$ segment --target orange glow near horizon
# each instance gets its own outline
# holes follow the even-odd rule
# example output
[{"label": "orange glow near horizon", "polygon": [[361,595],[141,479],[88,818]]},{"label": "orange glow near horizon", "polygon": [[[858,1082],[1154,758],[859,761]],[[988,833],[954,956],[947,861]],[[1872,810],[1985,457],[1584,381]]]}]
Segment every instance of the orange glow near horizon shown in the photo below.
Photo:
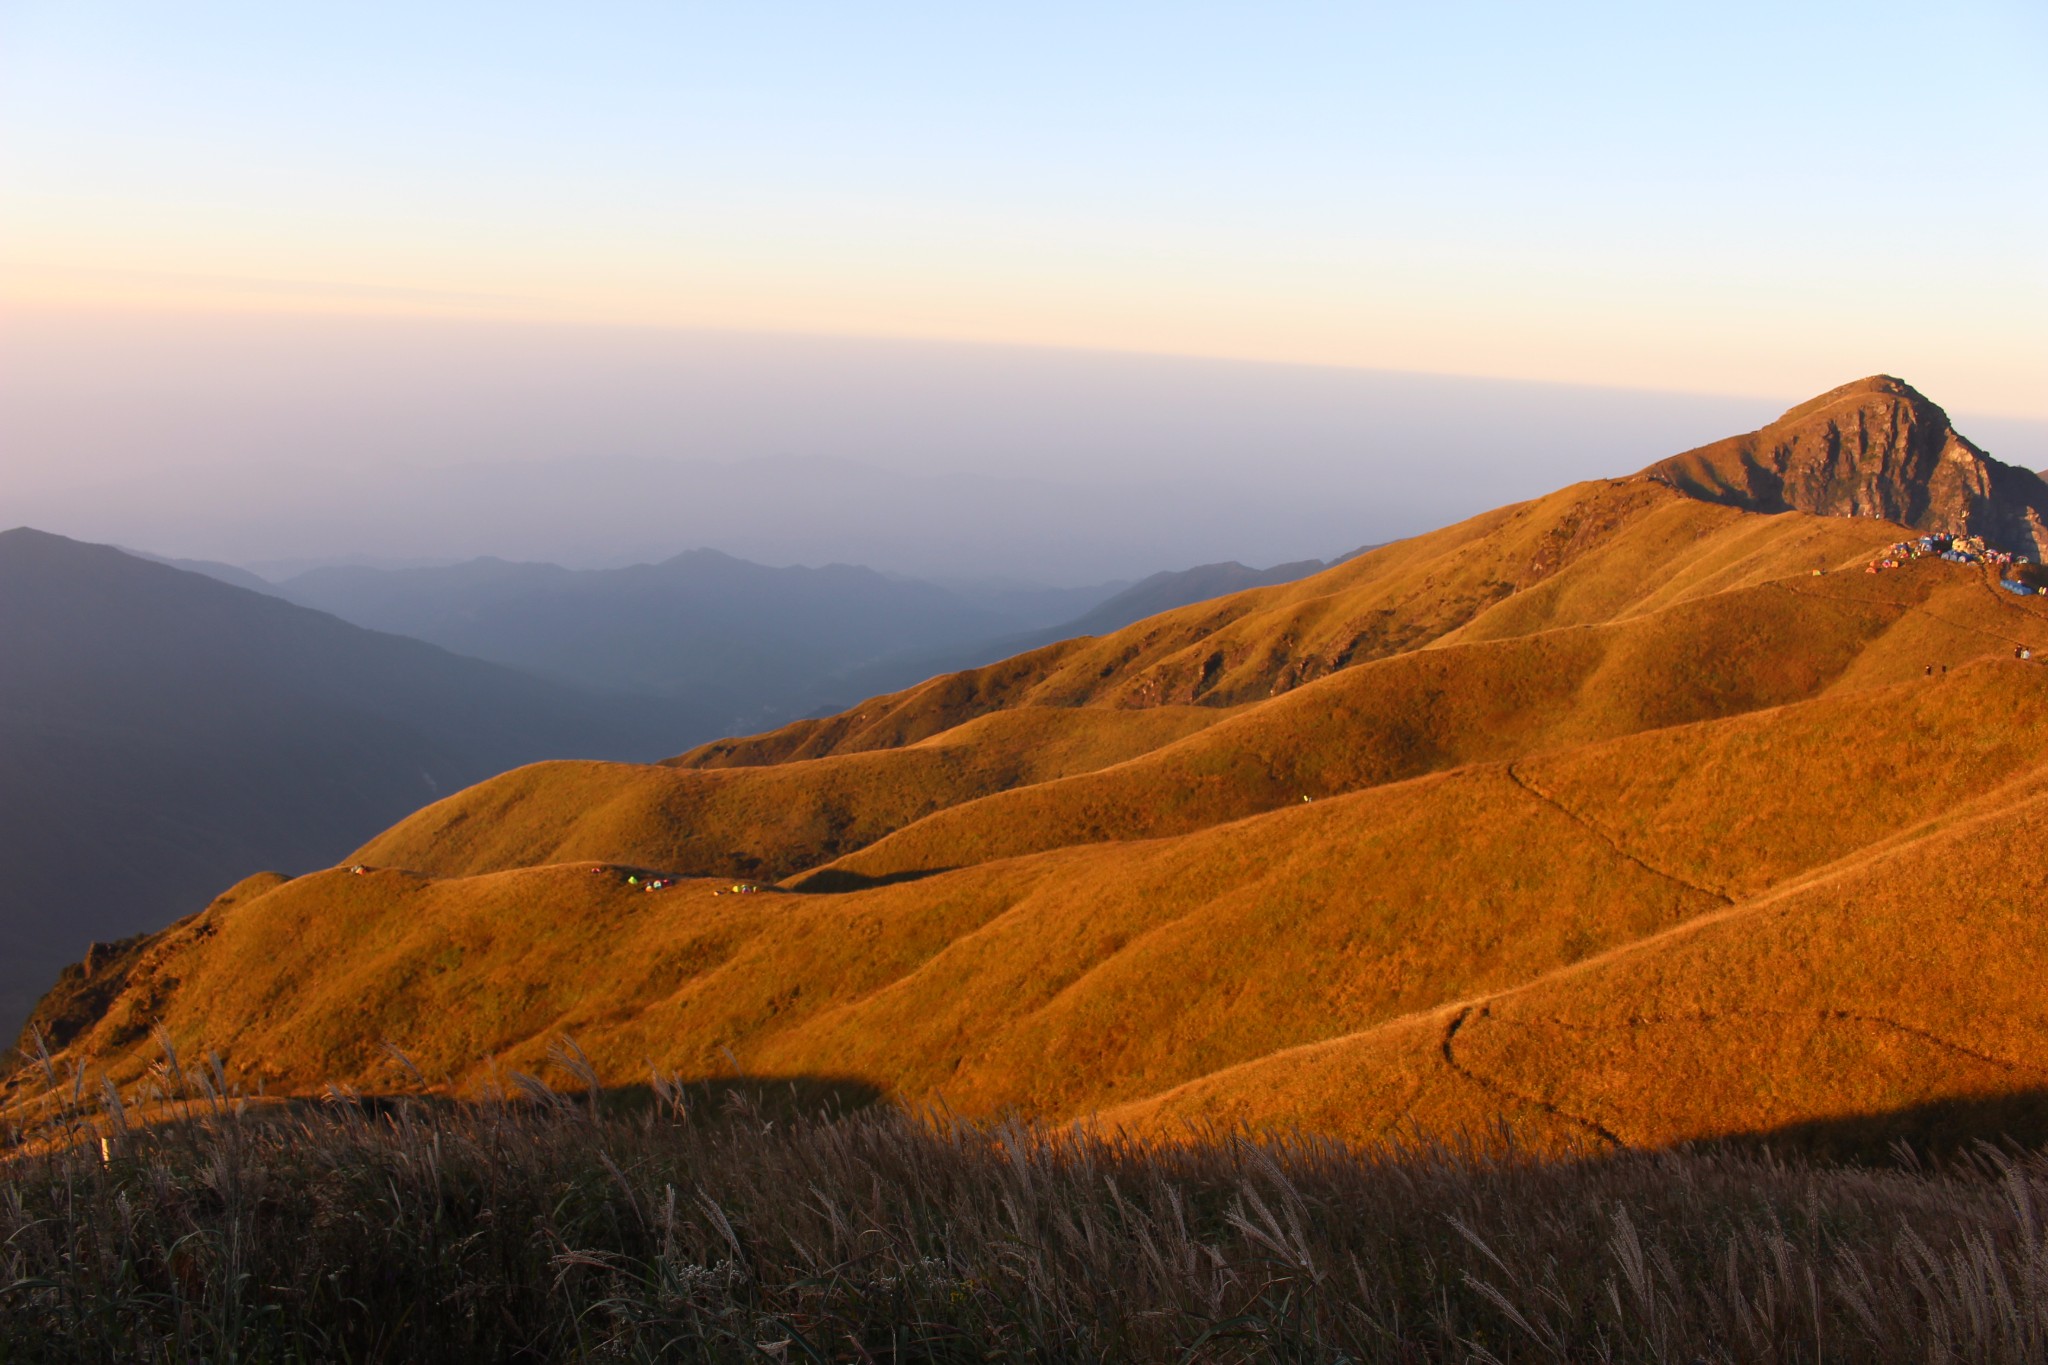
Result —
[{"label": "orange glow near horizon", "polygon": [[606,262],[601,268],[496,261],[376,262],[237,252],[166,261],[137,253],[129,266],[11,253],[0,261],[0,310],[52,314],[121,312],[494,319],[508,322],[860,336],[1175,355],[1264,363],[1407,371],[1635,389],[1795,398],[1870,372],[1896,372],[1951,406],[2036,420],[2048,419],[2048,358],[2031,354],[2025,335],[1946,335],[1923,319],[1908,328],[1848,299],[1793,300],[1762,313],[1696,300],[1681,318],[1595,286],[1515,279],[1505,270],[1449,288],[1412,279],[1320,277],[1310,268],[1265,279],[1217,279],[1197,292],[1161,272],[1096,260],[1057,276],[933,261],[908,274],[883,261],[821,263],[807,272],[774,260]]},{"label": "orange glow near horizon", "polygon": [[[459,5],[333,15],[232,3],[201,14],[29,5],[0,20],[0,306],[420,316],[964,341],[1792,398],[1874,371],[1895,372],[1960,408],[2048,420],[2048,281],[2040,248],[2043,25],[2032,7],[1762,6],[1634,15],[1493,5],[1476,15],[1411,7],[1279,7],[1254,13],[1054,6],[1023,17],[919,5],[872,14],[655,7],[604,23]],[[1969,71],[1934,100],[1842,99],[1825,82],[1786,82],[1762,54],[1824,50],[1875,88],[1915,89],[1927,70]]]}]

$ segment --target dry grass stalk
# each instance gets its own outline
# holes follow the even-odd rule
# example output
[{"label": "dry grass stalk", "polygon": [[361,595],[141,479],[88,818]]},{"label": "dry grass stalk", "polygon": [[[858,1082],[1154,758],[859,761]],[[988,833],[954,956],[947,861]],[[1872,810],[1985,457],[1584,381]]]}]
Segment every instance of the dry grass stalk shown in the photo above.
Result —
[{"label": "dry grass stalk", "polygon": [[647,1095],[591,1092],[579,1048],[561,1038],[555,1066],[590,1102],[556,1095],[459,1104],[423,1096],[366,1098],[338,1086],[327,1103],[251,1106],[168,1047],[153,1073],[89,1105],[90,1088],[47,1066],[39,1132],[16,1132],[0,1186],[0,1358],[44,1360],[1195,1360],[2036,1361],[2048,1353],[2048,1158],[1981,1147],[1942,1167],[1827,1168],[1729,1148],[1561,1160],[1528,1156],[1501,1133],[1474,1147],[1421,1142],[1362,1151],[1324,1138],[1200,1132],[1166,1146],[1094,1131],[967,1123],[940,1112],[801,1113],[794,1088],[688,1085],[661,1075]]}]

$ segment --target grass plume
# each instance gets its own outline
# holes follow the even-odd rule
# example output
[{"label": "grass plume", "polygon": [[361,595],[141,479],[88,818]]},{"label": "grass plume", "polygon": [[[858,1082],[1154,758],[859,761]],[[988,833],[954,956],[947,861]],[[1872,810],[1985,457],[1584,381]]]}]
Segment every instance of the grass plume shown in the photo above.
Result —
[{"label": "grass plume", "polygon": [[[87,1089],[54,1072],[40,1141],[20,1132],[0,1174],[0,1359],[164,1361],[752,1360],[2029,1361],[2048,1351],[2048,1157],[1981,1146],[1940,1167],[1828,1168],[1726,1147],[1565,1160],[1433,1143],[1362,1150],[1317,1137],[1190,1133],[1184,1143],[1142,1144],[1112,1133],[977,1123],[877,1106],[854,1114],[803,1113],[794,1088],[687,1085],[660,1075],[649,1092],[591,1103],[333,1097],[286,1107],[220,1093],[206,1063],[187,1066],[168,1049],[156,1072],[90,1113]],[[582,1090],[580,1053],[561,1039],[555,1068]]]}]

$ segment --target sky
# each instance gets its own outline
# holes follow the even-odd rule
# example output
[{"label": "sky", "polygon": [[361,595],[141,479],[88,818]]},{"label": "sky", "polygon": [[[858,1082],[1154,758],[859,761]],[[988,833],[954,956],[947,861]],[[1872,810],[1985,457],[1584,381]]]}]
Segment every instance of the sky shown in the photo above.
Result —
[{"label": "sky", "polygon": [[[1434,391],[1452,428],[1478,392],[1426,376],[1499,380],[1496,432],[1568,395],[1626,392],[1633,468],[1696,438],[1705,398],[1743,400],[1756,419],[1850,378],[1889,371],[2026,448],[2048,425],[2048,8],[2039,4],[1351,5],[115,4],[0,0],[0,346],[35,363],[0,376],[0,514],[114,506],[131,475],[198,480],[230,499],[249,470],[308,489],[424,461],[438,468],[504,459],[820,457],[931,475],[1238,482],[1258,466],[1275,496],[1308,497],[1399,375],[1412,405]],[[1341,408],[1299,456],[1268,441],[1168,438],[1215,404],[1221,431],[1289,424],[1273,375],[1290,367]],[[1045,368],[1094,364],[1097,426],[1054,447],[1018,440],[1012,415],[1046,396]],[[673,392],[722,393],[721,336],[745,357],[759,421],[676,413]],[[1604,436],[1516,467],[1528,491],[1618,468]],[[136,508],[130,531],[221,556],[258,554],[251,541]],[[1450,440],[1426,453],[1489,506],[1488,451]],[[1347,475],[1369,488],[1372,462],[1419,458],[1410,439],[1397,450],[1356,440]],[[1220,362],[1132,382],[1134,356]],[[864,409],[846,390],[862,366],[890,371]],[[1410,501],[1379,518],[1393,526],[1458,510]],[[944,446],[914,438],[920,413],[946,413]],[[845,420],[791,425],[807,407]]]}]

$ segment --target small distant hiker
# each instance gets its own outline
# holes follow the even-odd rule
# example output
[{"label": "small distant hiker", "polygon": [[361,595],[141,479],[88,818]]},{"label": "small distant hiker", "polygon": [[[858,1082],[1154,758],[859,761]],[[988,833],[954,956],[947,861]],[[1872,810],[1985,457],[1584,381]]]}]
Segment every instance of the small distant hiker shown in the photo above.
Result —
[{"label": "small distant hiker", "polygon": [[1930,677],[1933,676],[1934,669],[1931,663],[1924,668],[1924,676]]}]

